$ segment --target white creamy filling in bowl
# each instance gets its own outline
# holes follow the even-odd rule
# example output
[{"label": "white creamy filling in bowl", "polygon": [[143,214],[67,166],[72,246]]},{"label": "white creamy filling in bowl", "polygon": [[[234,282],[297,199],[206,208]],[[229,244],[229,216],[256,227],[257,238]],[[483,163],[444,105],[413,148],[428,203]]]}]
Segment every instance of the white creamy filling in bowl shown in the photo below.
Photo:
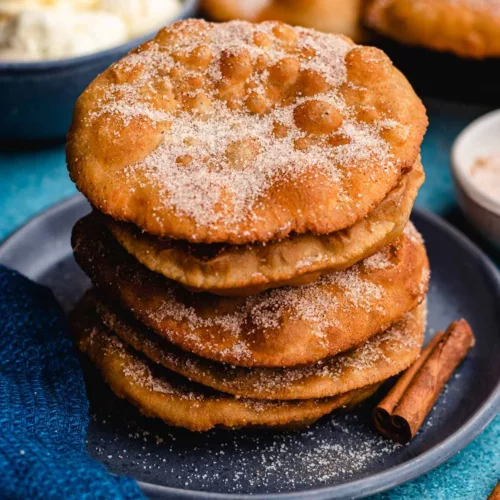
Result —
[{"label": "white creamy filling in bowl", "polygon": [[121,44],[159,28],[178,15],[181,9],[181,0],[0,0],[0,60],[19,61],[32,61],[67,58],[97,52]]}]

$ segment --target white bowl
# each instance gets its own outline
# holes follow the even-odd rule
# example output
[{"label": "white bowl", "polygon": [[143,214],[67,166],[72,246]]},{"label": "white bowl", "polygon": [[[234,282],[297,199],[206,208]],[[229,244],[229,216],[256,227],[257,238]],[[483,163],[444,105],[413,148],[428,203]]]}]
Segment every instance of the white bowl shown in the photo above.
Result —
[{"label": "white bowl", "polygon": [[456,139],[451,150],[451,166],[459,204],[468,220],[491,242],[500,250],[500,195],[496,198],[480,190],[471,179],[470,172],[471,168],[478,158],[500,153],[500,110],[496,110],[480,117],[465,128]]}]

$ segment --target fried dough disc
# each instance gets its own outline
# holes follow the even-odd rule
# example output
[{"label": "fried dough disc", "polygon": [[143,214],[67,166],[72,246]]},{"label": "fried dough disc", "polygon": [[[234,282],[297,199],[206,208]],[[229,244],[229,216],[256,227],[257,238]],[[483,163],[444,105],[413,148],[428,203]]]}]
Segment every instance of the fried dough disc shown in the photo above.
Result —
[{"label": "fried dough disc", "polygon": [[397,186],[368,216],[351,227],[328,235],[294,234],[283,240],[267,243],[241,246],[197,245],[187,244],[178,240],[156,238],[143,233],[131,224],[119,223],[108,217],[107,225],[123,247],[148,268],[182,284],[193,291],[204,291],[226,296],[246,296],[255,294],[270,288],[288,285],[300,285],[312,282],[324,273],[334,270],[344,269],[369,256],[398,237],[408,221],[418,189],[424,180],[422,165],[418,162],[410,172],[402,176]]},{"label": "fried dough disc", "polygon": [[496,0],[371,0],[366,13],[366,21],[369,26],[383,34],[402,43],[421,46],[436,50],[451,52],[463,57],[477,58],[500,57],[500,2]]},{"label": "fried dough disc", "polygon": [[242,21],[214,24],[199,20],[185,20],[160,31],[155,39],[137,48],[98,77],[78,99],[67,145],[68,168],[78,187],[97,209],[119,220],[131,222],[152,235],[203,243],[224,242],[240,244],[283,238],[292,233],[328,234],[353,225],[381,202],[417,160],[427,121],[424,107],[403,75],[397,71],[384,53],[375,48],[357,46],[345,37],[269,22],[256,25]]},{"label": "fried dough disc", "polygon": [[229,21],[235,19],[240,19],[254,22],[269,20],[279,20],[294,25],[298,25],[313,28],[320,31],[344,34],[356,40],[361,39],[361,13],[363,0],[295,0],[291,2],[286,0],[202,0],[201,5],[204,12],[213,19],[219,21]]},{"label": "fried dough disc", "polygon": [[79,349],[87,354],[99,370],[107,383],[118,396],[127,400],[141,411],[144,415],[161,419],[171,425],[183,427],[193,431],[205,431],[217,426],[236,428],[251,426],[270,427],[279,427],[304,423],[308,425],[323,416],[338,408],[350,408],[371,395],[378,386],[371,386],[330,398],[293,401],[266,401],[238,398],[212,390],[191,382],[160,367],[153,366],[137,353],[123,343],[100,323],[75,314],[72,323]]},{"label": "fried dough disc", "polygon": [[369,385],[378,383],[402,371],[412,364],[420,353],[425,331],[426,305],[423,303],[386,331],[370,339],[360,347],[312,365],[284,368],[241,368],[211,361],[182,351],[149,330],[131,316],[103,302],[95,293],[91,293],[87,299],[85,307],[89,316],[97,311],[103,323],[127,344],[145,355],[153,361],[193,381],[223,392],[238,396],[257,399],[276,399],[280,400],[320,398],[334,396]]},{"label": "fried dough disc", "polygon": [[142,266],[118,244],[97,217],[90,215],[78,222],[73,231],[72,242],[76,260],[105,295],[118,301],[144,324],[179,347],[203,357],[240,366],[291,366],[318,361],[360,344],[376,333],[382,332],[421,302],[427,290],[429,275],[428,263],[424,245],[416,230],[410,225],[396,241],[373,256],[347,270],[324,275],[313,283],[296,288],[290,287],[270,290],[248,298],[230,298],[191,292]]}]

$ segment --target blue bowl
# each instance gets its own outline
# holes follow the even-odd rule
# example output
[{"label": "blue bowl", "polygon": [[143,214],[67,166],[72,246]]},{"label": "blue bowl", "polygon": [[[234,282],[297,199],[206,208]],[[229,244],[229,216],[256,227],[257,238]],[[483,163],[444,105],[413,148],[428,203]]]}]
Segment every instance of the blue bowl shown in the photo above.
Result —
[{"label": "blue bowl", "polygon": [[[0,62],[0,141],[3,143],[11,141],[44,141],[64,138],[70,125],[73,108],[78,97],[96,76],[135,47],[153,37],[155,32],[149,34],[113,48],[83,56],[59,60],[28,62]],[[197,12],[198,0],[184,0],[184,7],[175,20],[191,17]]]}]

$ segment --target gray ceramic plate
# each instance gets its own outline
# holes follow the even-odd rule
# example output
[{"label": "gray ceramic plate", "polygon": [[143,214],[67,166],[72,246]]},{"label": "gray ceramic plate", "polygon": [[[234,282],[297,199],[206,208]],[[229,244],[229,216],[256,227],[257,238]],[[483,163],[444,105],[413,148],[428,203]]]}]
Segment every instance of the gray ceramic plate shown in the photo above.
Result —
[{"label": "gray ceramic plate", "polygon": [[[477,336],[477,345],[452,379],[417,438],[408,446],[395,445],[379,437],[371,428],[369,414],[373,399],[352,414],[327,416],[309,430],[291,433],[213,431],[204,435],[169,428],[157,421],[149,420],[112,395],[95,374],[89,377],[93,416],[88,435],[88,451],[114,472],[135,477],[146,494],[153,498],[206,498],[299,499],[356,498],[387,489],[423,474],[446,460],[476,437],[500,408],[500,275],[487,257],[463,236],[436,216],[416,210],[412,218],[426,240],[433,273],[429,298],[429,333],[445,327],[449,322],[462,316],[469,320]],[[72,259],[69,241],[71,226],[90,209],[82,197],[76,197],[46,212],[30,222],[0,247],[0,261],[51,287],[66,308],[70,307],[89,284]]]}]

